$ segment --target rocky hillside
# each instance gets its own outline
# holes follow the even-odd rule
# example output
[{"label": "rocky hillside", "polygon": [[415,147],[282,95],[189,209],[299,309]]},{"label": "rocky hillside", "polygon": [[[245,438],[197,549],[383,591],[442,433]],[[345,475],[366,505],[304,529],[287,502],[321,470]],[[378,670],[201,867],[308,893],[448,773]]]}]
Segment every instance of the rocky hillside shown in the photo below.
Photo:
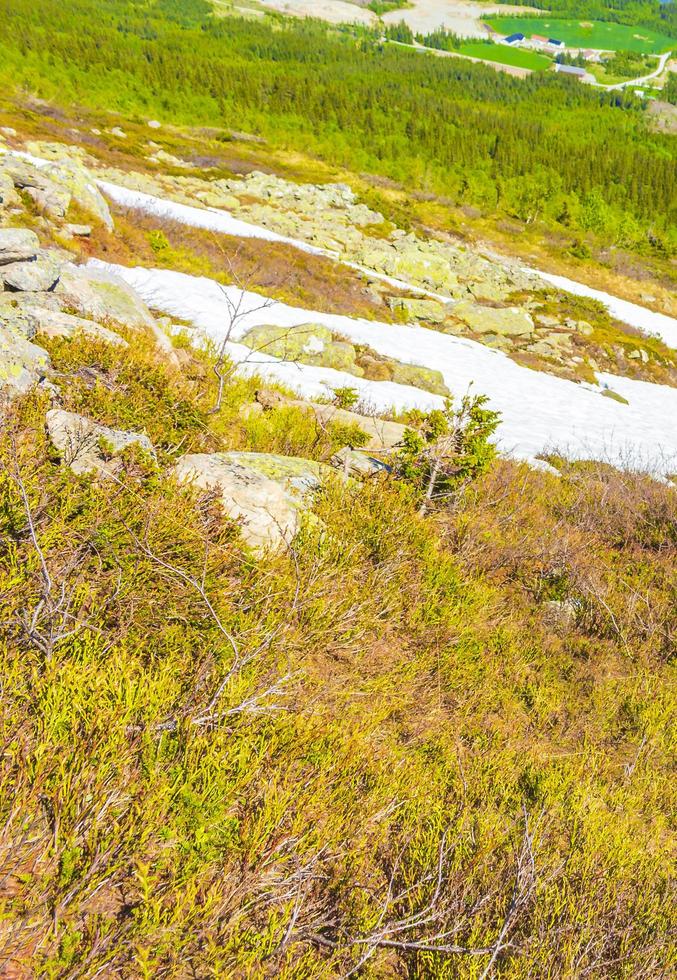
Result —
[{"label": "rocky hillside", "polygon": [[258,172],[239,177],[192,166],[162,146],[159,124],[151,123],[145,152],[106,158],[80,145],[31,140],[5,127],[0,148],[0,652],[3,680],[0,775],[0,976],[22,977],[492,977],[667,976],[673,968],[670,886],[675,555],[677,522],[670,418],[676,392],[673,350],[592,302],[548,284],[534,273],[449,240],[407,230],[340,184],[305,184]]}]

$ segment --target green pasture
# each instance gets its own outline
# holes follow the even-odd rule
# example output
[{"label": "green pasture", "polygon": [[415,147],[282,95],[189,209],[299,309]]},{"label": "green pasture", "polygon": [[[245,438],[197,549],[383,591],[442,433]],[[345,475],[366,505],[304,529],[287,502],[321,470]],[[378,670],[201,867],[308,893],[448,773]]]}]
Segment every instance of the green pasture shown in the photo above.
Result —
[{"label": "green pasture", "polygon": [[563,40],[567,46],[576,48],[580,47],[605,50],[624,50],[645,53],[660,53],[677,45],[674,39],[644,27],[622,25],[614,23],[580,20],[567,20],[554,18],[524,17],[494,17],[486,22],[493,30],[506,35],[517,32],[523,33],[527,36],[538,34]]},{"label": "green pasture", "polygon": [[535,71],[545,70],[553,63],[550,59],[533,51],[510,47],[500,44],[487,44],[480,41],[465,43],[459,49],[459,53],[465,55],[496,63],[504,64]]}]

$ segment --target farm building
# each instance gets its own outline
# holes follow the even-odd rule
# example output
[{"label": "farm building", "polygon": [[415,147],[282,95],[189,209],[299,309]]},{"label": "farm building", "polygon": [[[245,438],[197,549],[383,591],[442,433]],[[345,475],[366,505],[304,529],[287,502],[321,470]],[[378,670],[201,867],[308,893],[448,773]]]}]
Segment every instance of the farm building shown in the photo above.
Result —
[{"label": "farm building", "polygon": [[507,36],[504,40],[506,44],[514,44],[525,41],[525,35],[518,32]]},{"label": "farm building", "polygon": [[555,68],[556,72],[580,78],[583,78],[586,74],[586,69],[572,65],[556,63]]},{"label": "farm building", "polygon": [[537,34],[531,34],[531,40],[538,43],[543,44],[547,44],[549,40],[545,37]]},{"label": "farm building", "polygon": [[562,49],[566,46],[562,40],[550,38],[546,41],[550,45],[557,48]]}]

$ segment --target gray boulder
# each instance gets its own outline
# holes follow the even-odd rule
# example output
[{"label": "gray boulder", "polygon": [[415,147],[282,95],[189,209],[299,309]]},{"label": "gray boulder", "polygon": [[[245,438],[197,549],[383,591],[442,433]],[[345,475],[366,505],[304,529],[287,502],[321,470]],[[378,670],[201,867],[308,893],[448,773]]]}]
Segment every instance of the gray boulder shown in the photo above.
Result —
[{"label": "gray boulder", "polygon": [[22,334],[0,321],[0,393],[10,396],[26,392],[44,376],[50,365],[49,355],[44,349],[32,343]]},{"label": "gray boulder", "polygon": [[318,488],[324,475],[331,472],[330,468],[313,461],[280,455],[239,452],[209,454],[192,454],[182,457],[174,468],[174,474],[180,481],[190,483],[205,489],[218,488],[224,512],[231,518],[241,523],[241,533],[246,543],[257,553],[278,549],[292,540],[299,528],[303,510],[309,506],[313,491]]},{"label": "gray boulder", "polygon": [[131,445],[136,445],[153,455],[153,446],[146,435],[113,429],[94,422],[80,415],[59,409],[54,409],[47,412],[46,419],[48,433],[51,441],[61,456],[62,462],[78,475],[93,474],[107,479],[117,474],[120,469],[120,460],[114,457]]},{"label": "gray boulder", "polygon": [[467,301],[463,301],[453,306],[453,315],[462,321],[472,330],[477,333],[483,334],[487,333],[500,335],[520,337],[527,337],[532,335],[534,331],[534,323],[530,314],[519,307],[496,308],[483,306]]},{"label": "gray boulder", "polygon": [[128,347],[128,343],[116,333],[90,320],[73,315],[45,308],[38,308],[27,313],[34,320],[36,333],[49,338],[64,338],[71,339],[80,334],[91,339],[98,340],[120,347]]},{"label": "gray boulder", "polygon": [[389,473],[392,469],[387,464],[365,452],[345,447],[333,455],[330,461],[332,466],[343,472],[345,476],[357,477],[361,479]]},{"label": "gray boulder", "polygon": [[442,323],[449,311],[447,306],[433,299],[413,298],[391,296],[386,299],[391,310],[403,312],[408,318],[422,320],[427,322]]},{"label": "gray boulder", "polygon": [[104,270],[89,266],[85,267],[69,265],[63,269],[56,291],[62,305],[72,308],[78,315],[98,321],[112,320],[134,328],[153,327],[155,322],[148,308],[134,289],[127,284],[120,278]]},{"label": "gray boulder", "polygon": [[0,228],[0,266],[35,259],[40,247],[38,237],[34,232],[28,229],[14,228]]},{"label": "gray boulder", "polygon": [[406,429],[405,425],[373,416],[365,416],[333,405],[292,399],[267,389],[262,389],[257,392],[257,402],[265,409],[270,409],[282,404],[291,405],[307,411],[312,411],[323,424],[334,422],[347,426],[356,426],[369,437],[363,448],[369,451],[388,451],[402,443]]},{"label": "gray boulder", "polygon": [[59,280],[62,264],[57,260],[47,253],[42,253],[35,261],[11,263],[0,267],[0,277],[6,290],[16,292],[47,292],[53,290]]}]

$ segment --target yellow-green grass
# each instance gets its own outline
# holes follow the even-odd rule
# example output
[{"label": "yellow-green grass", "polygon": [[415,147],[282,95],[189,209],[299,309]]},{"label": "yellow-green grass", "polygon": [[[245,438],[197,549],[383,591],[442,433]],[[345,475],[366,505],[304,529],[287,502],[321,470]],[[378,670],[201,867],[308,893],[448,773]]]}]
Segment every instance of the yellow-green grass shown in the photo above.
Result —
[{"label": "yellow-green grass", "polygon": [[552,64],[552,60],[538,53],[524,49],[514,48],[500,44],[492,44],[480,42],[471,42],[460,45],[459,53],[483,60],[517,67],[535,71],[542,71],[548,69]]},{"label": "yellow-green grass", "polygon": [[[669,670],[675,503],[670,490],[648,479],[590,464],[562,467],[562,478],[502,463],[447,508],[423,521],[408,489],[390,480],[347,488],[335,481],[326,486],[293,550],[258,561],[247,554],[213,498],[175,485],[164,469],[180,452],[253,447],[239,409],[252,397],[255,381],[229,384],[221,414],[208,415],[215,384],[207,355],[196,355],[180,371],[162,364],[148,339],[132,333],[123,352],[83,340],[49,342],[66,406],[115,425],[147,428],[159,451],[159,464],[130,454],[118,483],[98,484],[63,470],[45,438],[46,395],[30,395],[14,404],[0,432],[0,657],[3,679],[0,776],[3,954],[15,976],[99,975],[330,978],[345,976],[368,950],[365,938],[432,903],[455,947],[493,948],[507,920],[499,968],[503,977],[567,976],[619,962],[618,976],[646,979],[671,972],[669,880],[674,706]],[[492,957],[376,946],[363,975],[477,979]],[[257,449],[279,450],[288,425],[274,413],[257,424]],[[305,415],[282,451],[307,453],[314,422]],[[570,603],[575,615],[567,619],[553,603]],[[433,934],[425,928],[406,932],[420,941]]]}]

